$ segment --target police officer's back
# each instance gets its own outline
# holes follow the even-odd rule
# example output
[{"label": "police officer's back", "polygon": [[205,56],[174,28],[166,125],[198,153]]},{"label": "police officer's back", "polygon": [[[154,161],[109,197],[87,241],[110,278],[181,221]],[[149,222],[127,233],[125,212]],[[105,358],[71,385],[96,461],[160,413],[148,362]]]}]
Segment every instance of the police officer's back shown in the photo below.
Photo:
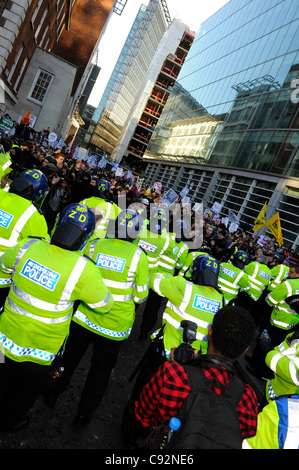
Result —
[{"label": "police officer's back", "polygon": [[26,413],[34,401],[46,378],[50,373],[50,368],[62,349],[68,336],[75,302],[81,300],[95,308],[99,314],[107,312],[113,306],[113,301],[97,267],[89,260],[79,253],[79,249],[89,237],[94,229],[94,216],[88,208],[79,204],[67,207],[61,215],[61,221],[56,228],[50,243],[39,239],[29,238],[23,240],[6,252],[0,259],[2,269],[13,274],[12,284],[0,320],[0,340],[6,360],[1,370],[2,395],[1,408],[1,425],[6,429],[17,427],[26,419]]},{"label": "police officer's back", "polygon": [[218,285],[224,295],[226,304],[235,300],[240,290],[247,292],[250,287],[250,283],[247,275],[244,270],[244,266],[245,267],[249,260],[249,255],[244,251],[239,249],[234,255],[232,259],[232,263],[229,262],[221,263],[218,281]]},{"label": "police officer's back", "polygon": [[109,195],[110,187],[110,183],[105,180],[99,180],[96,184],[94,192],[94,195],[83,200],[80,202],[87,206],[96,210],[101,213],[101,217],[95,229],[94,238],[105,238],[108,223],[110,219],[115,220],[121,211],[121,209],[115,203],[111,202],[107,199]]},{"label": "police officer's back", "polygon": [[84,251],[93,261],[103,278],[105,285],[108,286],[114,301],[113,306],[106,315],[99,315],[94,307],[85,303],[80,303],[74,313],[68,341],[62,358],[65,368],[65,373],[47,393],[47,402],[55,402],[68,385],[74,372],[90,343],[94,344],[90,368],[82,392],[75,421],[77,427],[87,424],[98,407],[104,395],[112,371],[115,366],[121,345],[130,335],[135,317],[135,303],[141,303],[146,300],[148,293],[148,262],[145,253],[137,246],[130,242],[138,235],[143,221],[142,217],[135,211],[127,210],[120,213],[116,220],[110,220],[107,229],[107,238],[90,240]]},{"label": "police officer's back", "polygon": [[[149,274],[157,272],[167,272],[168,268],[167,264],[165,268],[165,263],[159,264],[163,256],[165,257],[172,256],[175,245],[174,241],[170,236],[167,230],[168,229],[169,217],[168,211],[162,208],[156,207],[150,213],[149,225],[144,224],[144,228],[135,242],[146,252],[149,264]],[[143,319],[140,328],[139,340],[143,341],[147,339],[149,333],[154,327],[156,323],[161,302],[161,297],[151,289],[150,289],[147,303],[143,312]]]},{"label": "police officer's back", "polygon": [[[47,225],[44,217],[39,208],[48,188],[48,184],[45,175],[39,171],[35,170],[27,170],[11,182],[8,193],[0,188],[0,255],[4,254],[6,251],[28,236],[39,237],[48,240],[48,235]],[[3,272],[0,275],[0,308],[2,308],[8,292],[7,289],[11,283],[10,275]]]}]

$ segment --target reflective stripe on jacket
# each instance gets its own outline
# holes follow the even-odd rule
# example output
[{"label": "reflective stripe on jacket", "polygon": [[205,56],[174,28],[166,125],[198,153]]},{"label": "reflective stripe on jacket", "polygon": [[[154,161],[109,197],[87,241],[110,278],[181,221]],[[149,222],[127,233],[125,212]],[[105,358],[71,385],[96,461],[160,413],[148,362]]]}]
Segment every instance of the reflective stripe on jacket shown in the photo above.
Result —
[{"label": "reflective stripe on jacket", "polygon": [[46,365],[50,364],[64,344],[69,332],[69,327],[73,312],[74,301],[82,300],[99,314],[107,313],[113,305],[113,300],[108,289],[105,285],[98,269],[92,262],[78,253],[65,250],[41,240],[25,239],[6,252],[1,258],[1,266],[12,273],[12,285],[2,313],[0,317],[0,330],[2,347],[5,355],[16,361],[31,361]]},{"label": "reflective stripe on jacket", "polygon": [[270,282],[271,274],[271,270],[267,266],[256,261],[254,261],[245,266],[245,271],[248,275],[250,283],[250,288],[247,292],[254,300],[258,300],[261,295]]},{"label": "reflective stripe on jacket", "polygon": [[168,300],[163,316],[163,324],[165,324],[163,332],[163,339],[166,355],[169,356],[171,348],[179,346],[183,341],[183,330],[180,325],[182,320],[188,320],[197,323],[196,340],[192,343],[192,347],[205,353],[207,348],[207,335],[209,326],[212,324],[214,315],[219,309],[223,307],[223,295],[212,287],[196,285],[187,280],[183,276],[165,277],[169,275],[157,274],[150,275],[150,288],[160,295],[167,298]]},{"label": "reflective stripe on jacket", "polygon": [[[0,190],[0,256],[20,241],[30,236],[48,239],[48,231],[46,222],[44,217],[31,202],[15,194]],[[10,275],[0,272],[0,286],[8,287],[11,283]]]},{"label": "reflective stripe on jacket", "polygon": [[127,241],[119,239],[105,239],[92,240],[86,247],[85,252],[97,264],[106,285],[109,289],[113,297],[114,303],[113,307],[107,315],[99,317],[93,313],[91,309],[81,303],[74,315],[74,321],[98,334],[102,335],[115,340],[122,340],[126,338],[130,335],[133,323],[135,319],[135,303],[139,304],[144,302],[147,298],[148,294],[148,261],[145,253],[137,246]]},{"label": "reflective stripe on jacket", "polygon": [[299,293],[299,277],[294,279],[289,279],[282,282],[271,292],[267,295],[266,300],[269,305],[273,307],[270,320],[272,325],[273,325],[286,330],[291,329],[299,323],[299,314],[296,313],[286,301],[287,298]]},{"label": "reflective stripe on jacket", "polygon": [[240,289],[241,290],[248,291],[250,287],[250,284],[247,273],[240,269],[234,266],[231,263],[227,262],[220,265],[220,271],[218,279],[218,286],[224,294],[226,304],[231,300],[235,299]]}]

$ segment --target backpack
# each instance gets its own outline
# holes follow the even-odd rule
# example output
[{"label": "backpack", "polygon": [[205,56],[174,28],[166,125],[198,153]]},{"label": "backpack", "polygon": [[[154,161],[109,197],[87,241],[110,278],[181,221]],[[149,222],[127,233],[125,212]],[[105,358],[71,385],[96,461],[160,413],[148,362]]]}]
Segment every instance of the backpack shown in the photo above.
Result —
[{"label": "backpack", "polygon": [[[243,439],[240,427],[240,423],[236,409],[245,390],[244,385],[234,374],[228,385],[224,386],[214,379],[207,379],[201,367],[185,366],[191,388],[191,392],[184,401],[176,417],[181,421],[181,425],[179,429],[175,431],[165,448],[168,449],[241,449]],[[223,392],[220,396],[210,390],[209,385],[214,383],[217,388],[223,388]]]}]

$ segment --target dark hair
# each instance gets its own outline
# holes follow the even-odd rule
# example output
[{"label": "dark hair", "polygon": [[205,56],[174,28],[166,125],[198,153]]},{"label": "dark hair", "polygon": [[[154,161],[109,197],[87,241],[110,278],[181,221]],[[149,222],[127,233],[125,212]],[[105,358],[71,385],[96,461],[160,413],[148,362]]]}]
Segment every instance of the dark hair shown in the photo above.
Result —
[{"label": "dark hair", "polygon": [[13,142],[11,138],[7,137],[2,137],[0,141],[0,142],[2,145],[5,152],[8,152],[11,148],[13,144]]},{"label": "dark hair", "polygon": [[226,306],[221,309],[215,314],[212,325],[212,339],[214,347],[218,351],[224,356],[231,359],[237,359],[249,346],[253,340],[256,328],[255,323],[249,312],[241,307],[235,306]]}]

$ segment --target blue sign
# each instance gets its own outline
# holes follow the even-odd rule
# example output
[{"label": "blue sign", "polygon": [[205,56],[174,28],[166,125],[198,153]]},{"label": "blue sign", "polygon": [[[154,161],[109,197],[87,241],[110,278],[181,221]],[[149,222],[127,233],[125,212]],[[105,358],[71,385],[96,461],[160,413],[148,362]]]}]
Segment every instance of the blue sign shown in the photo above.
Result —
[{"label": "blue sign", "polygon": [[124,270],[126,259],[124,259],[99,253],[97,256],[96,263],[100,268],[102,268],[122,273]]},{"label": "blue sign", "polygon": [[60,274],[36,262],[29,258],[24,265],[21,271],[21,275],[41,286],[53,292],[55,288],[60,277]]},{"label": "blue sign", "polygon": [[14,216],[0,209],[0,226],[6,229],[9,227],[10,223]]},{"label": "blue sign", "polygon": [[220,301],[212,300],[196,294],[194,299],[193,306],[195,308],[211,313],[215,314],[220,308],[221,307],[221,303]]},{"label": "blue sign", "polygon": [[232,278],[234,278],[236,274],[236,272],[225,267],[224,266],[221,270],[223,274],[224,274]]},{"label": "blue sign", "polygon": [[146,251],[150,252],[151,253],[156,253],[158,247],[157,246],[152,244],[148,242],[143,241],[145,240],[140,239],[138,243],[138,245]]},{"label": "blue sign", "polygon": [[270,275],[267,273],[263,271],[260,271],[260,276],[266,279],[267,280],[271,279],[270,278]]}]

